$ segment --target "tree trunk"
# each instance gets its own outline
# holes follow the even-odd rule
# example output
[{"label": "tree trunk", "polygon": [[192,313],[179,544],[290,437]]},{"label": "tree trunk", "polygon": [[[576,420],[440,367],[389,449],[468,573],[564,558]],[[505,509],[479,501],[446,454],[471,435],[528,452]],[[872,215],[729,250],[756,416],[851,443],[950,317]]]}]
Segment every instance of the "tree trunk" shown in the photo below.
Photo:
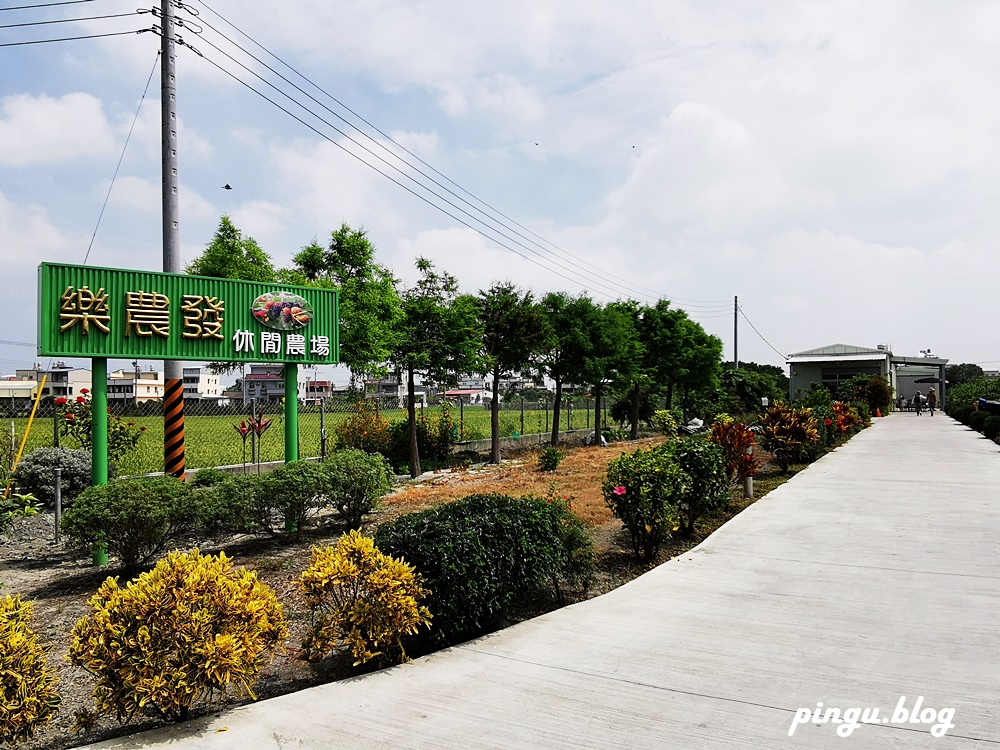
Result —
[{"label": "tree trunk", "polygon": [[412,368],[408,368],[408,387],[407,406],[410,449],[410,471],[411,477],[417,477],[421,472],[418,441],[417,439],[416,420],[415,393],[414,372]]},{"label": "tree trunk", "polygon": [[674,385],[671,379],[668,383],[665,408],[668,409],[672,409],[672,405],[673,391]]},{"label": "tree trunk", "polygon": [[635,441],[638,437],[639,406],[640,398],[640,387],[638,381],[633,385],[632,395],[631,424],[630,439]]},{"label": "tree trunk", "polygon": [[595,384],[594,389],[595,406],[594,433],[595,437],[594,442],[595,445],[601,445],[601,431],[602,427],[601,422],[602,413],[601,409],[602,399],[602,391],[603,389],[601,384]]},{"label": "tree trunk", "polygon": [[499,464],[501,460],[500,451],[499,417],[499,385],[500,373],[499,368],[494,368],[493,375],[493,379],[491,411],[491,462],[495,464]]},{"label": "tree trunk", "polygon": [[551,438],[551,445],[554,447],[558,445],[559,431],[560,408],[562,393],[562,381],[558,379],[555,382],[555,401],[553,407],[553,418]]}]

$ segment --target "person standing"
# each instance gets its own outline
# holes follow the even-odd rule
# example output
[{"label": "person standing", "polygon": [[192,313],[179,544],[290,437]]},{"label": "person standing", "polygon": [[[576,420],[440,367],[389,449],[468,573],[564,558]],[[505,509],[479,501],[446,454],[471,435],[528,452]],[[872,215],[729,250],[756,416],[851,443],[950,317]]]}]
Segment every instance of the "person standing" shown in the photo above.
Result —
[{"label": "person standing", "polygon": [[917,416],[920,416],[921,412],[922,404],[923,397],[919,389],[913,397],[913,406]]},{"label": "person standing", "polygon": [[937,403],[937,395],[935,389],[931,387],[927,396],[927,402],[929,411],[931,416],[933,416]]}]

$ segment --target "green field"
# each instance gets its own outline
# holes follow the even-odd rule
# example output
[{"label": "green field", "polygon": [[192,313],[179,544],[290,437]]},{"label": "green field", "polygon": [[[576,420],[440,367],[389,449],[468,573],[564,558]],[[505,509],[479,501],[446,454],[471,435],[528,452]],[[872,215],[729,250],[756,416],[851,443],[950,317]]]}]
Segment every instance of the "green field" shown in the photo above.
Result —
[{"label": "green field", "polygon": [[[188,414],[185,418],[186,462],[188,469],[239,464],[243,461],[243,440],[234,427],[241,419],[240,415],[206,416]],[[122,460],[117,468],[119,475],[131,475],[163,471],[163,418],[159,416],[125,417],[137,425],[147,427],[135,451]],[[501,435],[544,433],[551,428],[551,413],[541,409],[525,409],[523,432],[520,409],[512,408],[500,412]],[[301,457],[321,456],[321,416],[314,408],[302,410],[299,415],[299,444]],[[267,415],[273,420],[270,429],[263,435],[260,445],[260,461],[276,461],[284,459],[284,419],[280,413]],[[465,407],[460,439],[469,440],[487,439],[490,435],[490,412],[482,407]],[[35,419],[24,452],[25,456],[36,448],[54,445],[52,418]],[[15,452],[19,446],[28,422],[25,417],[3,422],[5,430],[4,453],[9,452],[11,422],[16,435]],[[345,412],[327,413],[325,417],[329,451],[335,446],[335,425],[349,415]],[[573,409],[569,424],[572,429],[581,429],[591,425],[593,415],[582,409]],[[382,410],[381,415],[390,422],[406,420],[405,409]],[[60,443],[65,447],[79,447],[72,439],[63,437]],[[560,420],[562,429],[568,429],[567,414],[563,409]],[[457,425],[460,420],[460,410],[452,407],[451,416]],[[251,444],[248,439],[246,446],[246,461],[251,462]],[[439,412],[436,407],[428,410],[431,417]]]}]

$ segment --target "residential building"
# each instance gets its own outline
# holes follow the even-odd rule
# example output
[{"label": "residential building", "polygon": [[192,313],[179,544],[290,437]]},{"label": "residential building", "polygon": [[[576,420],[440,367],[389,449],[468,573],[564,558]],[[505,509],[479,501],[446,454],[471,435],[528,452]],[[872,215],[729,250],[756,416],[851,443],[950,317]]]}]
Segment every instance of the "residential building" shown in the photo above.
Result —
[{"label": "residential building", "polygon": [[196,367],[183,367],[183,388],[185,400],[219,401],[224,400],[223,389],[219,381],[219,375],[208,368],[194,366]]},{"label": "residential building", "polygon": [[164,397],[165,382],[163,371],[156,371],[152,366],[147,370],[120,369],[109,373],[107,383],[109,403],[142,403],[152,401],[161,401]]},{"label": "residential building", "polygon": [[[285,396],[285,390],[283,368],[282,364],[272,365],[250,365],[250,373],[244,377],[244,386],[247,400],[281,401]],[[299,378],[297,398],[302,400],[305,387],[305,382]]]},{"label": "residential building", "polygon": [[43,397],[64,397],[70,400],[81,395],[84,389],[89,391],[92,386],[92,376],[90,370],[69,367],[63,362],[58,361],[49,369],[43,368],[40,363],[34,363],[33,368],[16,370],[15,378],[20,381],[32,381],[40,385],[43,375],[46,379],[42,393]]}]

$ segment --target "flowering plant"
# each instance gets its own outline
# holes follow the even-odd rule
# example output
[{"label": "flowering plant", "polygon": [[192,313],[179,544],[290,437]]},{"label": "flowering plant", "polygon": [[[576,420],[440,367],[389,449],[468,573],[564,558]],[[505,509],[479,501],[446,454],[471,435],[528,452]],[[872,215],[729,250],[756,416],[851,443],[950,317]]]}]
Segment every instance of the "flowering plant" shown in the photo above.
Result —
[{"label": "flowering plant", "polygon": [[[65,409],[60,427],[60,433],[76,440],[81,448],[88,449],[92,448],[92,431],[93,421],[90,394],[89,389],[81,389],[81,395],[71,402],[67,398],[56,398],[54,404]],[[135,421],[127,421],[116,415],[112,415],[109,407],[108,430],[108,459],[114,462],[119,461],[135,448],[146,427],[136,425]]]}]

